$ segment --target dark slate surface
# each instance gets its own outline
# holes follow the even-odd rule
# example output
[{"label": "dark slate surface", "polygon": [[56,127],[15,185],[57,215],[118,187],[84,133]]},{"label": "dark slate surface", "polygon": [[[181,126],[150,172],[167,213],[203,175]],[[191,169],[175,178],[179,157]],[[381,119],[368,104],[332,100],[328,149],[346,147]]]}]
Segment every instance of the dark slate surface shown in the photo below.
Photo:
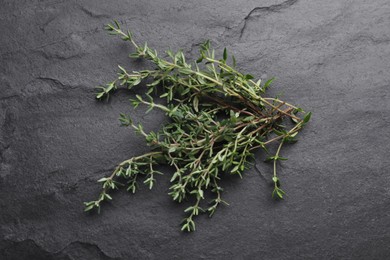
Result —
[{"label": "dark slate surface", "polygon": [[[390,126],[390,2],[386,0],[364,1],[311,1],[307,0],[269,1],[120,1],[2,0],[0,4],[0,223],[0,259],[346,259],[390,259],[390,179],[389,174]],[[161,113],[146,114],[132,111],[127,100],[133,94],[120,90],[108,104],[94,101],[94,87],[114,78],[117,63],[129,68],[142,67],[125,57],[132,50],[126,43],[108,36],[102,26],[113,19],[118,19],[124,27],[133,28],[137,38],[160,50],[183,48],[191,58],[196,55],[196,45],[206,39],[211,39],[217,48],[226,46],[237,55],[239,68],[263,78],[278,76],[272,92],[313,112],[312,121],[301,136],[301,141],[282,152],[290,159],[281,167],[281,177],[289,198],[277,204],[270,197],[270,168],[257,159],[257,168],[247,172],[243,179],[231,178],[225,182],[225,198],[231,205],[220,209],[214,218],[199,217],[196,233],[182,234],[178,226],[185,206],[172,203],[166,194],[169,186],[169,176],[160,177],[156,190],[150,192],[144,187],[135,197],[123,192],[116,193],[114,202],[105,206],[101,215],[84,215],[82,202],[95,198],[99,189],[95,181],[110,172],[117,162],[146,150],[142,140],[129,129],[120,128],[117,120],[119,112],[129,112],[149,129],[157,129],[164,119]]]}]

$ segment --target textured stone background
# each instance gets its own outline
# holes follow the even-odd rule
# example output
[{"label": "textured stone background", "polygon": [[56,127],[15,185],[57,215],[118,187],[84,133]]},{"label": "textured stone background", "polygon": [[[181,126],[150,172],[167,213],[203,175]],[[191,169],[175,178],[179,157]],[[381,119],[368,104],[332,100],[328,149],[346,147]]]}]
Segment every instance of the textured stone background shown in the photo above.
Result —
[{"label": "textured stone background", "polygon": [[[297,0],[279,1],[178,1],[130,1],[0,0],[0,259],[279,259],[390,259],[390,177],[389,172],[390,126],[390,4],[389,0],[321,1]],[[118,39],[107,36],[102,26],[113,19],[119,20],[123,27],[132,28],[139,42],[146,41],[158,50],[183,48],[190,57],[195,57],[197,45],[206,39],[211,39],[217,48],[225,46],[236,55],[239,67],[262,78],[277,76],[272,92],[313,112],[313,119],[301,136],[301,141],[283,151],[283,155],[290,159],[281,167],[281,177],[288,195],[285,201],[277,203],[270,198],[270,168],[260,162],[241,179],[232,178],[225,182],[225,199],[230,203],[229,207],[220,208],[212,220],[203,215],[197,219],[197,231],[192,234],[179,233],[179,225],[185,205],[176,205],[166,195],[169,184],[169,174],[160,178],[156,189],[150,192],[144,187],[135,197],[121,191],[115,194],[114,202],[105,206],[101,215],[84,215],[82,201],[94,199],[99,190],[95,180],[109,173],[117,162],[146,150],[142,140],[129,129],[119,127],[117,119],[120,112],[128,112],[151,129],[157,129],[165,117],[155,112],[144,116],[141,111],[133,112],[126,99],[135,94],[120,90],[108,104],[94,101],[94,87],[115,78],[117,64],[138,69],[144,65],[134,63],[126,57],[132,48]]]}]

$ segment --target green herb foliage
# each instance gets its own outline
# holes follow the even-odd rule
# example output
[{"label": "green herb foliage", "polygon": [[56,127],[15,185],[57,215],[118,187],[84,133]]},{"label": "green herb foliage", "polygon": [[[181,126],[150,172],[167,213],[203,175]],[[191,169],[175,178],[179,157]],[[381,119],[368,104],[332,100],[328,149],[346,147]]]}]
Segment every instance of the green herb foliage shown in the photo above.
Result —
[{"label": "green herb foliage", "polygon": [[[182,231],[195,231],[194,217],[201,213],[205,212],[212,216],[220,204],[228,204],[220,197],[223,189],[220,185],[220,180],[224,173],[228,173],[240,176],[249,165],[250,160],[254,160],[254,154],[257,149],[261,149],[270,156],[266,160],[273,162],[274,170],[272,180],[275,186],[271,197],[282,200],[286,193],[280,188],[280,181],[276,171],[278,162],[286,159],[280,156],[282,145],[288,142],[295,142],[297,134],[310,119],[311,113],[306,113],[301,109],[277,98],[266,97],[265,93],[273,79],[268,80],[263,84],[261,80],[255,81],[254,76],[237,71],[234,56],[229,57],[232,61],[230,65],[228,52],[225,47],[221,60],[217,58],[208,40],[200,46],[200,55],[196,62],[188,63],[182,51],[175,52],[167,51],[164,59],[146,44],[140,45],[135,42],[131,32],[122,30],[117,22],[106,27],[110,34],[119,36],[133,45],[135,52],[130,54],[131,58],[149,60],[155,65],[155,69],[129,72],[119,65],[118,78],[104,87],[99,88],[97,99],[107,98],[119,85],[131,89],[146,79],[149,80],[143,96],[138,95],[130,101],[135,108],[142,104],[149,107],[148,111],[156,108],[164,111],[170,120],[157,132],[145,132],[141,124],[136,124],[125,114],[120,115],[121,125],[134,128],[136,132],[143,136],[150,147],[150,152],[124,161],[118,165],[110,176],[98,180],[102,185],[102,191],[97,200],[84,203],[87,211],[94,209],[100,210],[101,202],[112,199],[109,192],[124,185],[130,193],[136,193],[139,177],[143,176],[143,183],[152,189],[156,182],[156,175],[161,174],[155,167],[159,164],[165,164],[173,167],[174,172],[170,180],[171,184],[169,195],[177,202],[194,201],[193,205],[185,209],[187,216],[182,223]],[[276,153],[271,155],[267,148],[270,143],[279,143]],[[208,204],[204,202],[206,190],[215,195]],[[291,119],[293,124],[284,124],[287,119]],[[156,97],[159,88],[163,90],[161,95]]]}]

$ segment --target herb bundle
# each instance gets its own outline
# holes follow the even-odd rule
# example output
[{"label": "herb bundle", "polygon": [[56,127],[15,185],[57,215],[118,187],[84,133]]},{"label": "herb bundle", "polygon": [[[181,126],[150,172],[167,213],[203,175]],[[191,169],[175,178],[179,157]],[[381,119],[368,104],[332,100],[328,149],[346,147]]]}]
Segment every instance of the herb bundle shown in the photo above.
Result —
[{"label": "herb bundle", "polygon": [[[265,93],[273,79],[268,80],[263,84],[261,80],[255,81],[251,74],[243,74],[236,70],[236,62],[233,55],[231,65],[227,64],[228,54],[225,47],[221,60],[217,58],[208,40],[201,45],[199,59],[192,63],[187,62],[182,50],[177,52],[167,51],[166,58],[162,58],[146,44],[140,45],[135,42],[130,31],[122,31],[117,21],[106,26],[110,34],[119,36],[133,45],[135,52],[130,54],[131,58],[149,60],[155,65],[155,69],[129,72],[120,66],[117,79],[103,87],[99,88],[96,98],[103,99],[120,86],[130,89],[149,79],[144,95],[138,95],[130,101],[135,108],[142,104],[149,107],[148,112],[153,109],[160,109],[171,119],[157,132],[145,132],[141,124],[134,123],[128,115],[120,114],[121,125],[134,128],[136,132],[143,136],[150,147],[150,152],[125,160],[118,165],[110,176],[98,180],[102,185],[102,191],[97,200],[85,203],[85,210],[100,209],[102,201],[111,200],[110,191],[124,186],[132,193],[136,192],[139,178],[143,177],[143,183],[152,189],[156,181],[156,175],[161,174],[155,167],[159,164],[165,164],[173,167],[174,172],[170,180],[169,194],[174,201],[181,202],[187,200],[194,201],[193,205],[185,209],[187,216],[182,223],[182,230],[189,231],[195,230],[194,216],[206,211],[211,217],[220,204],[228,204],[220,197],[223,190],[219,183],[224,173],[239,175],[247,168],[257,149],[262,149],[270,156],[266,159],[274,164],[272,198],[282,199],[285,193],[280,187],[280,182],[277,172],[278,161],[287,160],[279,155],[283,144],[296,141],[296,136],[309,120],[312,113],[305,113],[302,109],[276,98],[265,97]],[[267,148],[268,144],[278,142],[278,147],[275,153],[271,155]],[[215,195],[210,203],[202,203],[206,196],[206,190]],[[293,124],[285,124],[286,119],[291,119]],[[155,96],[162,89],[163,95]]]}]

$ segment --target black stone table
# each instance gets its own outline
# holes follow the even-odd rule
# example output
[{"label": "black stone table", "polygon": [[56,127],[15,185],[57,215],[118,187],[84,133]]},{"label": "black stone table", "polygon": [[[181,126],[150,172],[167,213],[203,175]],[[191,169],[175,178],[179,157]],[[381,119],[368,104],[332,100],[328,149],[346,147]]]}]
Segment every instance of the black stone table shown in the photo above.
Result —
[{"label": "black stone table", "polygon": [[[323,1],[296,0],[278,1],[178,1],[131,1],[1,0],[0,8],[0,259],[280,259],[390,259],[390,128],[390,4],[389,0]],[[117,18],[123,27],[132,29],[139,42],[145,41],[161,52],[170,47],[174,50],[183,48],[188,57],[196,58],[198,44],[209,38],[217,49],[225,47],[236,56],[239,68],[264,79],[276,76],[270,95],[281,94],[284,99],[313,112],[312,120],[300,136],[300,141],[284,150],[282,155],[290,159],[280,168],[280,176],[288,195],[286,201],[276,202],[271,199],[271,168],[263,163],[260,154],[254,168],[246,172],[243,179],[231,177],[224,184],[224,198],[231,206],[220,208],[212,219],[201,215],[197,220],[197,232],[190,234],[182,233],[179,226],[185,205],[173,203],[167,194],[169,185],[169,171],[158,179],[157,187],[150,192],[145,186],[134,196],[124,192],[117,192],[112,203],[105,204],[100,215],[83,213],[83,202],[95,198],[99,190],[96,180],[110,173],[116,163],[147,150],[143,140],[129,129],[119,127],[118,116],[121,112],[129,113],[149,130],[157,129],[166,118],[156,111],[144,116],[142,109],[134,112],[127,101],[135,92],[118,91],[109,102],[97,103],[94,98],[94,87],[108,82],[116,76],[117,64],[136,69],[149,65],[131,61],[127,56],[132,50],[128,44],[108,35],[103,29],[103,25]]]}]

